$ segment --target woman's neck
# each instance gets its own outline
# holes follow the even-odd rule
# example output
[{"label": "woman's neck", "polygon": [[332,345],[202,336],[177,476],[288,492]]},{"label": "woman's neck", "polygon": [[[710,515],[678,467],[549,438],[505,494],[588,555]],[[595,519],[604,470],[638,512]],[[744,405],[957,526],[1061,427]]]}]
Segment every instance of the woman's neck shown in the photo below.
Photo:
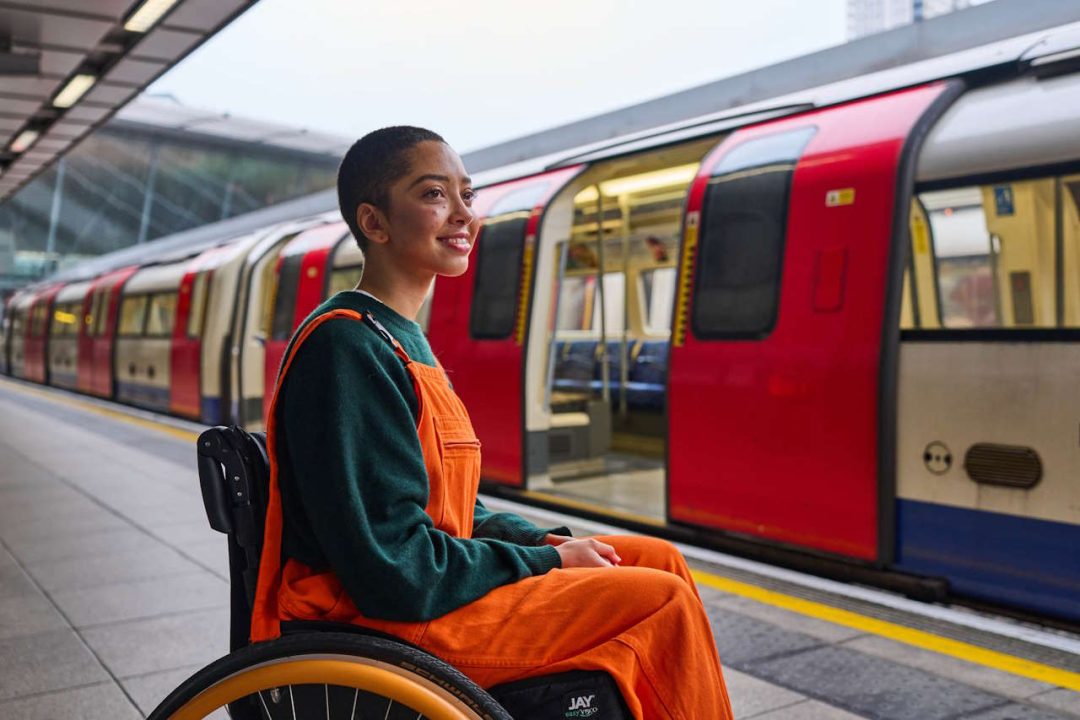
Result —
[{"label": "woman's neck", "polygon": [[368,293],[387,306],[404,317],[415,322],[416,318],[429,290],[434,278],[425,283],[417,282],[408,282],[401,278],[389,278],[376,271],[369,274],[369,268],[365,268],[364,274],[356,289]]}]

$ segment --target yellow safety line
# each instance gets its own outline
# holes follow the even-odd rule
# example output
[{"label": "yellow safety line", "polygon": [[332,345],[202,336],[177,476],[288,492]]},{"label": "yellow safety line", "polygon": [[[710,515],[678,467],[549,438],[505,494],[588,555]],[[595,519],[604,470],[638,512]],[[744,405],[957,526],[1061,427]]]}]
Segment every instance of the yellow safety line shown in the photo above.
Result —
[{"label": "yellow safety line", "polygon": [[959,641],[811,601],[693,569],[692,574],[699,584],[804,615],[890,639],[902,643],[1005,672],[1080,692],[1080,674]]},{"label": "yellow safety line", "polygon": [[198,438],[198,434],[140,418],[118,411],[103,408],[95,404],[66,397],[59,393],[41,390],[12,382],[5,381],[5,386],[9,389],[26,394],[36,396],[113,419],[123,421],[144,428],[160,432],[185,441],[193,441]]},{"label": "yellow safety line", "polygon": [[[947,638],[845,610],[697,570],[692,570],[695,581],[708,587],[835,624],[847,627],[976,664],[1080,692],[1080,674]],[[196,439],[198,434],[185,431],[44,391],[7,382],[6,386],[16,391],[38,396],[189,441]],[[524,495],[576,508],[597,511],[596,505],[535,491],[523,491]],[[603,511],[603,514],[658,526],[664,524],[650,518],[622,512]]]}]

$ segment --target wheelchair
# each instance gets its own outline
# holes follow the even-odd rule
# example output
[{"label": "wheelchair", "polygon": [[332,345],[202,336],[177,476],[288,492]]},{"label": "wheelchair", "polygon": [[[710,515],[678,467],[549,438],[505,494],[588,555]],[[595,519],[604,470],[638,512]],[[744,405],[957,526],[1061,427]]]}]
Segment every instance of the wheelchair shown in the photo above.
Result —
[{"label": "wheelchair", "polygon": [[227,535],[230,579],[230,653],[195,673],[166,697],[148,717],[152,720],[230,717],[240,720],[318,719],[435,720],[562,720],[585,717],[594,720],[629,720],[633,719],[615,683],[606,672],[578,671],[537,677],[496,686],[485,691],[452,666],[401,639],[349,624],[309,621],[282,622],[282,637],[272,641],[250,644],[248,637],[262,543],[270,471],[264,433],[249,433],[235,426],[206,429],[197,440],[198,469],[202,496],[210,527]]}]

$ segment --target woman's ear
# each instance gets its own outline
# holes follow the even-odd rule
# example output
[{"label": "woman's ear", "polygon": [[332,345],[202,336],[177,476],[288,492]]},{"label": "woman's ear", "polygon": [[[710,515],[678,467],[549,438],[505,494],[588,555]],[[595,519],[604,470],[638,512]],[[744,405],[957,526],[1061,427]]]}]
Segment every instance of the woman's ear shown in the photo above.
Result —
[{"label": "woman's ear", "polygon": [[389,241],[388,222],[383,212],[375,206],[369,203],[363,203],[358,206],[356,213],[357,225],[368,240],[375,243],[384,244]]}]

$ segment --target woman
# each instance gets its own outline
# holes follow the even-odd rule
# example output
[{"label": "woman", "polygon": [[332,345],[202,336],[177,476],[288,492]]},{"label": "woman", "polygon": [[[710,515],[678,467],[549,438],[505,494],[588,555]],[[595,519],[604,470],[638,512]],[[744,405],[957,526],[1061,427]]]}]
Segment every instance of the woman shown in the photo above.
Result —
[{"label": "woman", "polygon": [[605,670],[613,676],[636,718],[732,717],[710,626],[683,559],[669,543],[649,538],[570,538],[566,528],[542,529],[515,515],[489,512],[477,499],[481,448],[464,408],[414,320],[436,276],[459,276],[465,272],[480,224],[470,208],[474,193],[459,156],[435,133],[417,128],[392,126],[365,136],[348,151],[339,169],[338,188],[342,214],[365,255],[365,271],[358,289],[331,297],[305,321],[287,350],[267,427],[272,461],[271,497],[252,630],[253,642],[277,637],[281,620],[322,620],[354,623],[398,636],[448,661],[483,687],[573,669]]}]

